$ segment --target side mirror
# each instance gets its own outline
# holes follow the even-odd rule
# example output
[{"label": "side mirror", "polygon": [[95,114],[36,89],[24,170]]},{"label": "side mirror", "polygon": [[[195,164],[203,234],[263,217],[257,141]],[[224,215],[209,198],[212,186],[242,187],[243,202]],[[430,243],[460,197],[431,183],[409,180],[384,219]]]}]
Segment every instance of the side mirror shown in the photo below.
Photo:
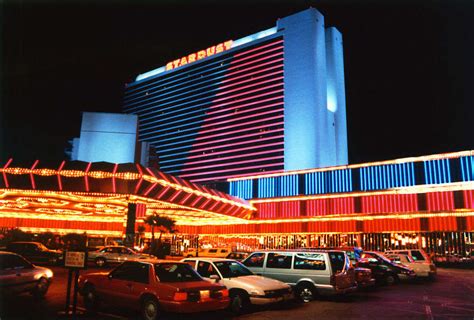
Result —
[{"label": "side mirror", "polygon": [[214,274],[215,275],[211,275],[209,278],[213,280],[215,280],[215,282],[219,282],[220,278],[219,276]]}]

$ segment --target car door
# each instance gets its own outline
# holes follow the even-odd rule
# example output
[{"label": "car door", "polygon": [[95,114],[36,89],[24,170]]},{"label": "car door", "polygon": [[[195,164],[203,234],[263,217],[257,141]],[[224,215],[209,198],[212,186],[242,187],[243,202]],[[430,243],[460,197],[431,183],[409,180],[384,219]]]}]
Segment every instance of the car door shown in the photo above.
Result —
[{"label": "car door", "polygon": [[35,269],[30,263],[20,256],[12,254],[0,255],[0,288],[2,292],[14,293],[18,293],[32,290],[36,286]]},{"label": "car door", "polygon": [[296,276],[291,270],[292,267],[293,253],[289,252],[269,252],[266,261],[264,271],[264,276],[272,278],[287,283],[296,283]]},{"label": "car door", "polygon": [[139,293],[145,290],[143,288],[149,284],[149,265],[144,263],[134,262],[129,261],[124,263],[111,272],[108,279],[105,283],[100,294],[105,301],[111,304],[120,305],[136,308],[138,306]]}]

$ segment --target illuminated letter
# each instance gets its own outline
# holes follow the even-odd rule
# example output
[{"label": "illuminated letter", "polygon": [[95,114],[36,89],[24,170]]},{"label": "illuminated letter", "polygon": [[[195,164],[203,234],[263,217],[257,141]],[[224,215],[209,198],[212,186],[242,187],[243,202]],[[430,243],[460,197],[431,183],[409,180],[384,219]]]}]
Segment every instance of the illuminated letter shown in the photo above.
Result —
[{"label": "illuminated letter", "polygon": [[213,46],[211,47],[206,49],[207,55],[207,56],[211,56],[211,55],[215,54],[215,46]]},{"label": "illuminated letter", "polygon": [[231,49],[233,41],[231,40],[224,42],[225,51],[226,50],[227,50]]},{"label": "illuminated letter", "polygon": [[219,53],[224,51],[224,47],[223,44],[218,44],[216,47],[216,53]]},{"label": "illuminated letter", "polygon": [[176,59],[178,60],[174,60],[173,63],[174,68],[180,67],[179,66],[180,59]]},{"label": "illuminated letter", "polygon": [[182,57],[184,58],[181,58],[180,62],[180,66],[186,65],[188,63],[186,57]]},{"label": "illuminated letter", "polygon": [[171,62],[167,63],[166,68],[166,70],[170,70],[173,69],[173,64],[174,63]]},{"label": "illuminated letter", "polygon": [[202,50],[198,52],[197,55],[197,60],[202,59],[206,57],[206,51]]},{"label": "illuminated letter", "polygon": [[196,55],[194,52],[192,55],[191,53],[188,57],[188,63],[190,63],[196,61]]}]

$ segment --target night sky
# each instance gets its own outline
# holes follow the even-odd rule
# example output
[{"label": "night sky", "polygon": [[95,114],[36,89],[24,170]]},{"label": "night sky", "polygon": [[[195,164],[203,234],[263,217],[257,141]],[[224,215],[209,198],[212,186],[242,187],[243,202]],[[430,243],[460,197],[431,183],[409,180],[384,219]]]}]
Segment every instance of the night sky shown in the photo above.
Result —
[{"label": "night sky", "polygon": [[468,1],[244,1],[82,1],[48,2],[34,1],[3,1],[2,13],[1,92],[1,120],[0,153],[2,162],[11,157],[17,161],[31,164],[35,159],[54,164],[65,158],[64,150],[69,139],[79,136],[82,111],[120,112],[124,86],[139,74],[164,65],[169,61],[229,39],[234,40],[274,26],[277,19],[313,6],[325,15],[326,26],[336,26],[343,33],[344,45],[349,153],[349,163],[357,163],[474,149],[473,129],[474,115],[474,1]]}]

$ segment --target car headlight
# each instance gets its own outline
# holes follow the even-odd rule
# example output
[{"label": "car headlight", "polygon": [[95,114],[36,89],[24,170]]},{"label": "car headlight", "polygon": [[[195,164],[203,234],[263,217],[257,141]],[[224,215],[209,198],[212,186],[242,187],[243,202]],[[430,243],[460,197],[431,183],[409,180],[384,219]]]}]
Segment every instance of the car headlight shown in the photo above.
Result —
[{"label": "car headlight", "polygon": [[265,295],[265,293],[261,291],[256,290],[252,290],[251,292],[250,290],[250,296],[261,296]]},{"label": "car headlight", "polygon": [[49,279],[53,278],[54,274],[52,270],[48,269],[46,269],[45,272],[47,278]]}]

